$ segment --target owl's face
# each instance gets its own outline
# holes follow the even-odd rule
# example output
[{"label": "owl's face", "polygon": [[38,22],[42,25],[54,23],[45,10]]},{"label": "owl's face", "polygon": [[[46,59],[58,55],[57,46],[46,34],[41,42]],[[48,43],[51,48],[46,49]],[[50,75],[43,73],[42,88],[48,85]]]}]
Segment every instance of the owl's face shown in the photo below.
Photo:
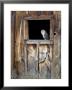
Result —
[{"label": "owl's face", "polygon": [[41,33],[44,37],[45,31],[45,30],[41,30]]}]

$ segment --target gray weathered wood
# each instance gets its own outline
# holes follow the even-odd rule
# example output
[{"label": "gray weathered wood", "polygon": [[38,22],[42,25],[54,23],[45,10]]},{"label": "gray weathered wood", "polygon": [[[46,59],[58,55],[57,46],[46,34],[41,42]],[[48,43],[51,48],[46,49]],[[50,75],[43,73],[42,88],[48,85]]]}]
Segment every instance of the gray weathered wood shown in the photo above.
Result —
[{"label": "gray weathered wood", "polygon": [[51,40],[28,40],[27,39],[26,44],[53,44],[53,41]]}]

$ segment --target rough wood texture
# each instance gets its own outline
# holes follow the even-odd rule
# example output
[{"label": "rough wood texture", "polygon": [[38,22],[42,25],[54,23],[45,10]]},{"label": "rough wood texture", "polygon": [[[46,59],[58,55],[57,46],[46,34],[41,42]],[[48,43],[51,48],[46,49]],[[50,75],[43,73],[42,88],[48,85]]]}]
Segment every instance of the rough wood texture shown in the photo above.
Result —
[{"label": "rough wood texture", "polygon": [[28,26],[28,21],[26,20],[25,19],[23,23],[24,35],[24,40],[28,40],[29,39],[29,35]]},{"label": "rough wood texture", "polygon": [[54,78],[58,79],[61,78],[61,25],[60,27],[61,19],[61,12],[60,11],[58,12],[54,12],[54,22],[55,20],[54,27],[54,39],[53,52],[53,60],[51,64],[51,69],[52,67],[51,72],[51,78],[56,79]]},{"label": "rough wood texture", "polygon": [[[15,21],[15,23],[13,22],[11,23],[14,23],[15,25],[11,27],[12,37],[11,36],[12,40],[12,48],[11,46],[12,53],[12,57],[11,55],[12,61],[12,76],[11,74],[12,78],[13,78],[29,79],[30,78],[35,79],[33,78],[38,79],[38,78],[41,79],[46,79],[44,78],[49,79],[51,78],[56,79],[61,78],[61,55],[60,57],[61,53],[61,12],[59,11],[50,12],[49,10],[49,12],[45,11],[28,11],[24,12],[26,11],[19,12],[21,11],[16,11],[15,17],[17,18],[14,19]],[[46,20],[49,19],[51,20],[50,27],[50,40],[52,41],[40,41],[42,40],[38,41],[39,40],[35,41],[32,41],[28,40],[29,38],[28,24],[27,20],[34,20],[32,19],[36,20],[40,20],[42,19]],[[43,55],[39,55],[42,54],[43,54],[43,50],[44,52],[44,58],[49,51],[49,58],[45,58],[45,61],[43,58],[43,62],[40,63],[41,58],[40,57],[40,56],[43,57]],[[20,36],[20,25],[22,17],[23,17],[22,32],[21,34],[22,38]],[[15,64],[15,66],[17,67],[13,68]],[[28,50],[32,50],[31,52]],[[15,32],[15,37],[14,35]],[[12,18],[13,20],[13,16]],[[13,50],[14,49],[16,50]]]},{"label": "rough wood texture", "polygon": [[27,39],[26,44],[53,44],[53,41],[51,40],[28,40]]},{"label": "rough wood texture", "polygon": [[51,78],[51,72],[50,59],[50,55],[49,57],[50,49],[49,51],[50,47],[49,49],[48,45],[40,45],[39,48],[39,78],[46,79],[50,78],[49,79]]}]

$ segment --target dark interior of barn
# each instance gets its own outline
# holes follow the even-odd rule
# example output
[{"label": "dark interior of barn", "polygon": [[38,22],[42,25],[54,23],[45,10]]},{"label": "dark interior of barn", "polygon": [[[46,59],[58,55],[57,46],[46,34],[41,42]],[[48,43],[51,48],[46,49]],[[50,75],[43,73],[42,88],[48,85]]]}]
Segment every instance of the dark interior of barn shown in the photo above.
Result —
[{"label": "dark interior of barn", "polygon": [[29,39],[39,40],[43,40],[43,38],[41,34],[41,30],[43,29],[47,32],[48,36],[48,39],[50,39],[50,20],[28,20],[29,30]]}]

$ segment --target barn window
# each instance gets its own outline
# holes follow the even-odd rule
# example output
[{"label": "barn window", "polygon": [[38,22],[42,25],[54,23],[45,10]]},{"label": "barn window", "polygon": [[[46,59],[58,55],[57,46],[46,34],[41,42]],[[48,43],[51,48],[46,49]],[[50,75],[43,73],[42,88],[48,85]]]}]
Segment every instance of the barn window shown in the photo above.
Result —
[{"label": "barn window", "polygon": [[29,32],[29,39],[34,40],[32,39],[37,40],[44,40],[44,39],[41,33],[41,30],[45,30],[48,35],[48,39],[50,39],[50,20],[28,20],[28,24]]}]

